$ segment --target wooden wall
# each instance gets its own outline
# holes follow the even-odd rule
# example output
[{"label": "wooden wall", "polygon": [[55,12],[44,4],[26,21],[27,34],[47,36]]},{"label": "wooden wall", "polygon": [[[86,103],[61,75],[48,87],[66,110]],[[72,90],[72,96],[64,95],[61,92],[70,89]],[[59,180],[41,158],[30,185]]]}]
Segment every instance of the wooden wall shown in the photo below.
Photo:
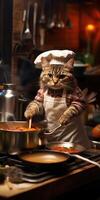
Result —
[{"label": "wooden wall", "polygon": [[[72,27],[70,28],[68,28],[66,24],[64,28],[55,28],[51,29],[51,30],[46,27],[44,28],[45,30],[45,35],[44,44],[42,47],[40,44],[40,32],[39,28],[40,28],[38,24],[41,10],[41,6],[42,1],[40,0],[38,0],[38,14],[39,16],[37,20],[37,39],[36,37],[37,43],[37,48],[38,48],[44,51],[45,50],[51,48],[68,48],[77,49],[79,46],[79,5],[77,4],[68,4],[65,9],[67,9],[67,11],[64,11],[65,12],[65,16],[62,16],[65,18],[65,22],[66,21],[68,17],[72,23]],[[13,35],[12,39],[14,46],[16,42],[20,40],[21,32],[22,34],[24,24],[23,23],[22,18],[23,20],[23,10],[26,9],[28,1],[22,0],[13,0]],[[34,5],[35,0],[29,0],[30,3],[31,1],[31,5]],[[32,22],[32,19],[29,20]],[[60,1],[55,0],[58,2]],[[63,11],[62,9],[62,13]]]},{"label": "wooden wall", "polygon": [[[49,9],[49,4],[47,6],[45,10],[46,22],[45,26],[42,26],[39,22],[41,16],[42,10],[42,6],[43,2],[47,3],[48,0],[44,1],[38,0],[37,1],[33,0],[13,0],[13,15],[12,20],[13,18],[12,41],[12,81],[15,81],[16,74],[17,72],[17,66],[19,57],[24,56],[25,56],[29,58],[32,51],[32,55],[30,59],[34,59],[34,57],[35,51],[40,52],[45,51],[51,49],[71,49],[75,50],[79,48],[79,6],[80,5],[71,3],[72,4],[65,4],[65,1],[59,0],[55,0],[56,4],[54,5],[55,7],[55,12],[58,18],[59,12],[57,9],[59,9],[58,5],[62,1],[63,3],[60,8],[62,13],[61,16],[65,23],[65,27],[63,28],[59,28],[55,27],[51,29],[48,29],[47,26],[49,16],[47,15],[47,10],[48,8],[48,13],[49,15],[50,10]],[[38,4],[38,11],[36,25],[36,44],[37,45],[33,46],[31,41],[29,45],[28,43],[28,49],[25,45],[25,48],[20,50],[20,44],[22,47],[23,43],[22,38],[22,33],[24,29],[25,22],[23,22],[23,13],[26,8],[27,8],[27,4],[29,1],[32,8],[34,7],[34,3],[37,2]],[[29,22],[30,26],[30,29],[32,29],[33,20],[33,16],[31,13]],[[72,24],[71,25],[73,26],[69,27],[66,23],[68,18]],[[43,44],[40,43],[43,38]],[[41,33],[43,34],[41,37]],[[50,4],[50,0],[49,1]]]},{"label": "wooden wall", "polygon": [[[98,45],[99,47],[100,39],[99,28],[100,14],[99,5],[98,1],[92,0],[94,1],[74,1],[68,1],[68,2],[64,0],[55,0],[56,4],[56,8],[55,11],[56,15],[60,15],[57,11],[59,2],[63,2],[64,6],[61,5],[62,18],[63,18],[65,23],[67,19],[70,19],[71,24],[71,28],[67,25],[66,24],[64,28],[57,28],[48,29],[47,26],[43,26],[41,30],[41,25],[39,23],[40,18],[41,14],[41,10],[43,2],[50,2],[50,0],[17,0],[13,0],[13,15],[12,20],[13,18],[12,39],[12,78],[15,82],[15,79],[19,57],[25,56],[26,57],[33,61],[34,60],[34,56],[41,52],[51,49],[71,49],[75,51],[77,53],[79,53],[85,50],[87,46],[87,41],[86,28],[87,24],[91,24],[95,25],[96,29],[93,36],[92,41],[92,50],[96,58],[97,48]],[[23,15],[23,11],[27,8],[27,3],[30,2],[31,7],[30,22],[29,20],[30,28],[33,35],[32,29],[33,30],[32,26],[33,22],[33,11],[34,3],[37,2],[38,4],[38,14],[36,24],[36,45],[34,46],[31,41],[24,46],[22,42],[22,33],[24,29]],[[49,5],[48,5],[45,12],[46,16],[46,20],[48,20],[49,10]],[[42,34],[44,35],[44,44],[41,45],[41,37],[40,35],[41,31],[42,29]],[[25,47],[21,49],[15,47],[20,47],[20,45]]]}]

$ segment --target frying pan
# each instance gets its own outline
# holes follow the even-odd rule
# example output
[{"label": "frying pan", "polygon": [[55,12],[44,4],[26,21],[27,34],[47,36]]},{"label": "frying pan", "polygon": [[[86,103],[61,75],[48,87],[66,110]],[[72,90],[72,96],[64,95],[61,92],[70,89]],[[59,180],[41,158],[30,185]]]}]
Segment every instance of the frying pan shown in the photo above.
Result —
[{"label": "frying pan", "polygon": [[70,156],[70,157],[74,157],[87,162],[92,164],[100,168],[100,164],[99,163],[87,158],[83,156],[79,155],[80,153],[86,150],[82,145],[78,144],[76,144],[68,142],[51,142],[53,143],[49,143],[46,145],[48,149],[50,149],[56,152],[62,152]]},{"label": "frying pan", "polygon": [[41,150],[37,149],[39,150],[35,150],[31,152],[27,152],[19,154],[18,156],[19,160],[23,161],[23,163],[27,165],[27,164],[32,166],[33,167],[37,170],[43,171],[54,170],[52,171],[56,170],[57,172],[57,169],[61,171],[61,169],[66,167],[68,162],[69,162],[70,158],[69,156],[61,152],[57,152],[50,150]]},{"label": "frying pan", "polygon": [[85,151],[85,149],[82,145],[69,142],[54,142],[46,144],[46,147],[49,149],[57,151],[64,152],[72,154],[78,153],[78,154],[84,151]]}]

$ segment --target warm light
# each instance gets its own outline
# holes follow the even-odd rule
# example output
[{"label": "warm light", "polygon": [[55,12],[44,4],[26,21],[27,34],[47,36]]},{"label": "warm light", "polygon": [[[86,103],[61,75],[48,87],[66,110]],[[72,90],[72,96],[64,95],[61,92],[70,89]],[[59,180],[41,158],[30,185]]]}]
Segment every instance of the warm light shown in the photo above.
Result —
[{"label": "warm light", "polygon": [[89,24],[86,26],[86,30],[89,32],[93,32],[95,30],[95,26],[93,24]]}]

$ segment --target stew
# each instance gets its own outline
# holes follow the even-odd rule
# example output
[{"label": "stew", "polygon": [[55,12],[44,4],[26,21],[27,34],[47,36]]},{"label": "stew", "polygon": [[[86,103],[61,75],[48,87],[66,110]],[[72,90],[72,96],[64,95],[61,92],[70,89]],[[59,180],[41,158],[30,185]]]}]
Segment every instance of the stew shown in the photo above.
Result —
[{"label": "stew", "polygon": [[[38,131],[40,129],[37,127],[31,127],[33,128],[23,127],[17,126],[15,127],[10,127],[6,128],[6,132],[7,131],[19,132],[17,131],[21,132],[32,131],[35,132],[33,131]],[[5,129],[4,128],[0,128],[0,130],[5,131]]]},{"label": "stew", "polygon": [[75,147],[71,147],[67,148],[69,147],[56,146],[52,146],[51,149],[52,150],[60,151],[60,152],[73,153],[79,153],[79,150],[74,148]]}]

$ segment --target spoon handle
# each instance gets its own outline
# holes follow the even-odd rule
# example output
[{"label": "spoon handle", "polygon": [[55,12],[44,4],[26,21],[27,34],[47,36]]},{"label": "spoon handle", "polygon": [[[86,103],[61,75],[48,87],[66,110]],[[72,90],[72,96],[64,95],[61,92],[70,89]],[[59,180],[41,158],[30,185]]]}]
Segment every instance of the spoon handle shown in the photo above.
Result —
[{"label": "spoon handle", "polygon": [[31,128],[32,124],[32,118],[30,118],[29,121],[29,128]]}]

